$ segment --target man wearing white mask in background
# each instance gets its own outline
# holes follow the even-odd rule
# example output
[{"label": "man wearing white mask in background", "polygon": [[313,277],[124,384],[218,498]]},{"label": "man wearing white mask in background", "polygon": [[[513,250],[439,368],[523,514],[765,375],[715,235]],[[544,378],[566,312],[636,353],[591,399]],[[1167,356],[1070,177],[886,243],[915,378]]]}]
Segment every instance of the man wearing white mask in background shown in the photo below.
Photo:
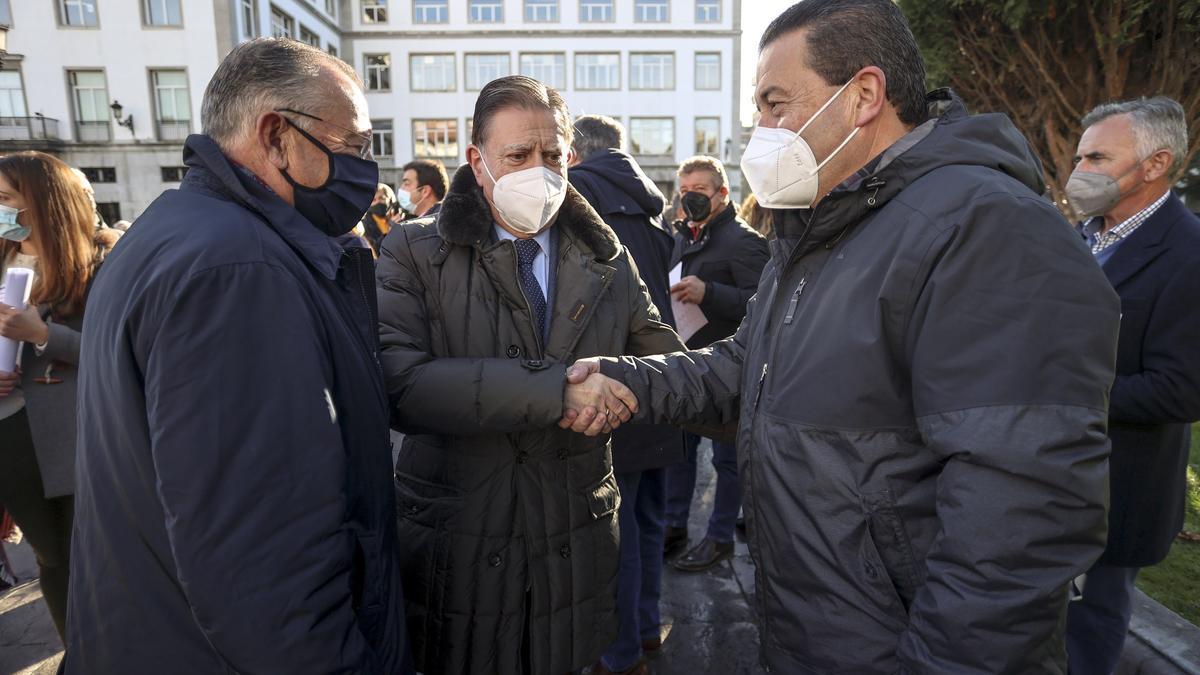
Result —
[{"label": "man wearing white mask in background", "polygon": [[732,338],[684,355],[590,361],[571,369],[572,380],[595,369],[625,382],[639,399],[638,422],[687,423],[738,422],[739,472],[756,584],[763,662],[779,673],[1062,673],[1065,669],[1064,626],[1068,582],[1098,559],[1105,542],[1108,444],[1105,427],[1119,316],[1117,299],[1077,234],[1043,198],[1041,170],[1025,139],[1002,114],[971,116],[949,90],[924,96],[925,72],[918,47],[899,8],[890,0],[804,0],[778,16],[761,39],[755,97],[762,119],[743,155],[742,170],[761,205],[774,210],[778,238],[744,322]]},{"label": "man wearing white mask in background", "polygon": [[1112,674],[1118,663],[1131,617],[1133,584],[1141,568],[1162,562],[1183,525],[1190,423],[1200,420],[1200,312],[1195,311],[1200,299],[1200,221],[1170,189],[1186,165],[1188,142],[1184,107],[1166,96],[1103,104],[1086,115],[1075,159],[1076,166],[1065,191],[1077,214],[1085,219],[1081,229],[1086,241],[1123,303],[1116,376],[1109,405],[1109,436],[1112,442],[1109,529],[1105,553],[1087,575],[1081,600],[1070,604],[1067,633],[1071,674]]},{"label": "man wearing white mask in background", "polygon": [[[406,434],[395,468],[399,535],[406,544],[401,574],[415,590],[408,605],[415,660],[421,672],[562,675],[596,662],[616,636],[617,524],[618,492],[612,468],[608,431],[628,419],[637,405],[625,387],[597,374],[577,384],[566,383],[566,367],[581,356],[680,352],[684,345],[659,316],[627,252],[607,225],[565,180],[574,125],[561,95],[534,79],[515,75],[490,82],[478,95],[467,165],[458,170],[437,216],[407,222],[385,237],[378,265],[381,359],[391,400],[393,428]],[[573,430],[556,426],[567,408],[584,410]]]}]

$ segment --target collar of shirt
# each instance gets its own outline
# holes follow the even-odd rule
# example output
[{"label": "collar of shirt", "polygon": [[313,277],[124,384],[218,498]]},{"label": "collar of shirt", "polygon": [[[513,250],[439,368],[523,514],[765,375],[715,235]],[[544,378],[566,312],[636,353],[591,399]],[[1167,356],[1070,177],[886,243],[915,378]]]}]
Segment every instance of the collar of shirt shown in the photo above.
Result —
[{"label": "collar of shirt", "polygon": [[1102,216],[1097,216],[1084,223],[1083,230],[1094,255],[1098,255],[1106,249],[1124,240],[1153,215],[1162,205],[1170,195],[1170,189],[1151,204],[1105,233],[1101,233],[1104,221]]},{"label": "collar of shirt", "polygon": [[[547,292],[549,280],[549,256],[552,239],[551,234],[552,228],[547,228],[532,238],[539,244],[540,250],[533,262],[532,266],[535,277],[541,286],[544,296],[549,297]],[[510,240],[514,241],[518,238],[499,225],[494,223],[494,230],[498,241]]]}]

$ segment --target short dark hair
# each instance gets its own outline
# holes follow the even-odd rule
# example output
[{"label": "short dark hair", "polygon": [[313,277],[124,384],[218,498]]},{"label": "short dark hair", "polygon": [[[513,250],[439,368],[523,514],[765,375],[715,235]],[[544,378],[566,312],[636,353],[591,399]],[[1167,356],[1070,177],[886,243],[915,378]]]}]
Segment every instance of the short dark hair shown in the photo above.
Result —
[{"label": "short dark hair", "polygon": [[803,0],[785,11],[770,24],[760,41],[760,51],[785,34],[804,28],[808,29],[807,54],[813,69],[830,86],[841,86],[864,67],[875,66],[882,70],[886,79],[886,95],[902,122],[915,127],[928,118],[925,96],[925,66],[916,41],[902,12],[893,0]]},{"label": "short dark hair", "polygon": [[537,80],[523,75],[515,75],[499,78],[488,83],[480,92],[474,108],[471,143],[480,148],[485,140],[490,118],[501,109],[513,107],[528,109],[543,109],[551,112],[555,117],[560,133],[569,145],[573,140],[573,127],[570,121],[570,115],[565,101],[559,92]]},{"label": "short dark hair", "polygon": [[418,159],[409,162],[402,167],[402,173],[412,170],[416,174],[418,186],[430,186],[435,196],[439,201],[443,199],[448,191],[449,181],[444,165],[440,161],[428,159]]},{"label": "short dark hair", "polygon": [[624,146],[625,130],[622,124],[614,118],[601,115],[584,115],[575,120],[575,136],[572,146],[579,160],[583,161],[598,153],[611,149],[620,149]]}]

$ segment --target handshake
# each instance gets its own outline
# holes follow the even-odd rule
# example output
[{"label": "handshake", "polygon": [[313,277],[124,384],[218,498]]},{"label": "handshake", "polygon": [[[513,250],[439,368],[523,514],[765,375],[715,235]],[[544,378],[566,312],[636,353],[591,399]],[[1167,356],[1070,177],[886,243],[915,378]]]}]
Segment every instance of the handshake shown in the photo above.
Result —
[{"label": "handshake", "polygon": [[594,359],[579,360],[568,369],[563,408],[563,416],[559,423],[560,428],[567,429],[590,436],[610,433],[622,424],[629,421],[638,409],[638,402],[631,390],[622,383],[600,374],[599,361]]}]

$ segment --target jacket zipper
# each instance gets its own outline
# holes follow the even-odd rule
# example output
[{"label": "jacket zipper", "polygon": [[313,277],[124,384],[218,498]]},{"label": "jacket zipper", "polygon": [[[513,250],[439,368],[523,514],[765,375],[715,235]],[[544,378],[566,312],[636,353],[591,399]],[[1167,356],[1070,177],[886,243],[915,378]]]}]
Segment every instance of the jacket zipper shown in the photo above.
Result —
[{"label": "jacket zipper", "polygon": [[789,325],[793,323],[794,318],[797,307],[807,282],[804,276],[801,280],[789,303],[788,309],[784,319],[784,324]]}]

